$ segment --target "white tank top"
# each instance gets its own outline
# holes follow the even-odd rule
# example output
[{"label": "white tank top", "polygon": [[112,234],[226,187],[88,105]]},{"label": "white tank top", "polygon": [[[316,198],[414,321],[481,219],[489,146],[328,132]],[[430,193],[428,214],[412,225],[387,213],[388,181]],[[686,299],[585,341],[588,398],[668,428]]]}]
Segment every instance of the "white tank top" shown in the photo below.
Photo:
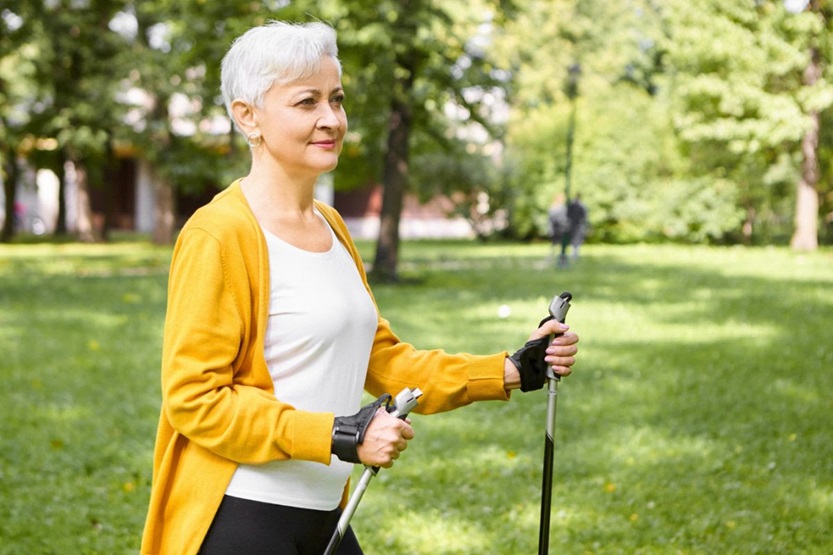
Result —
[{"label": "white tank top", "polygon": [[[333,413],[338,416],[355,414],[360,407],[370,352],[377,325],[377,313],[351,256],[331,230],[332,249],[322,253],[306,251],[293,246],[264,230],[269,252],[270,276],[270,303],[268,324],[265,339],[265,357],[272,377],[276,398],[301,410]],[[317,510],[332,510],[337,507],[353,465],[333,457],[329,466],[305,460],[274,461],[260,465],[239,465],[226,491],[227,495],[256,501]]]}]

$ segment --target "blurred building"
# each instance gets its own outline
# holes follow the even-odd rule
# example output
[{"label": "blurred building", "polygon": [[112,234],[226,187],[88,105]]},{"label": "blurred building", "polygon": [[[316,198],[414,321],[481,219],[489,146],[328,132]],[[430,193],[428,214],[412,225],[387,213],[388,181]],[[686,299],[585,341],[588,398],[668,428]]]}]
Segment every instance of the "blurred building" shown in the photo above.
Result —
[{"label": "blurred building", "polygon": [[[122,153],[117,161],[112,183],[105,189],[89,187],[89,201],[95,233],[100,236],[103,229],[151,234],[155,224],[156,189],[153,180],[153,173],[148,162]],[[58,212],[59,179],[53,171],[26,169],[18,184],[15,213],[17,232],[38,234],[54,233]],[[429,238],[471,238],[474,233],[468,221],[461,217],[449,217],[454,208],[454,203],[446,197],[439,196],[421,204],[415,196],[407,195],[404,202],[399,235],[404,239]],[[378,239],[383,190],[380,184],[348,192],[334,191],[331,175],[323,175],[316,191],[316,198],[335,207],[341,214],[355,239]],[[221,189],[207,185],[203,193],[198,194],[176,193],[177,227],[181,226],[194,211],[211,200]],[[71,165],[67,165],[65,177],[66,219],[68,232],[77,231],[79,217],[78,189],[76,177]],[[0,188],[0,223],[5,216],[3,212],[3,192]]]}]

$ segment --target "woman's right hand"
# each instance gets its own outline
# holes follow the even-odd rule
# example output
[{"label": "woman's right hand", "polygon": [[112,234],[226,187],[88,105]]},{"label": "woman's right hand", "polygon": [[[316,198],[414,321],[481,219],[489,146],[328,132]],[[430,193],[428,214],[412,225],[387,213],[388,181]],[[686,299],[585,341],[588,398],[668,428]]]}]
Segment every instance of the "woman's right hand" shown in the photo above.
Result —
[{"label": "woman's right hand", "polygon": [[408,419],[402,420],[388,413],[384,408],[380,407],[368,427],[362,443],[356,447],[360,461],[365,465],[386,468],[393,466],[394,460],[398,458],[401,452],[407,448],[407,442],[414,438],[415,433]]}]

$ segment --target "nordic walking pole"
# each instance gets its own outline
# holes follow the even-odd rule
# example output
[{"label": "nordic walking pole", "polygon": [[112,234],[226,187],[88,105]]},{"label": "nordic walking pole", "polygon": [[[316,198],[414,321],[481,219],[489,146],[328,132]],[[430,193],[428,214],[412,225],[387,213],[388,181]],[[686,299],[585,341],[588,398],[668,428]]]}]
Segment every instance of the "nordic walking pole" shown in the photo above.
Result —
[{"label": "nordic walking pole", "polygon": [[[331,555],[336,552],[349,526],[350,521],[370,482],[378,473],[381,468],[365,465],[365,469],[338,522],[337,527],[323,555]],[[405,388],[396,396],[393,407],[388,407],[388,412],[394,416],[403,420],[407,417],[411,410],[418,405],[417,399],[423,394],[419,388]]]},{"label": "nordic walking pole", "polygon": [[[547,370],[548,396],[546,433],[545,442],[540,524],[539,535],[539,555],[547,555],[549,548],[549,537],[552,489],[554,449],[554,440],[558,386],[561,377],[556,375],[550,365]],[[554,297],[549,307],[550,318],[554,319],[564,324],[572,296],[569,292],[565,292],[558,296]]]}]

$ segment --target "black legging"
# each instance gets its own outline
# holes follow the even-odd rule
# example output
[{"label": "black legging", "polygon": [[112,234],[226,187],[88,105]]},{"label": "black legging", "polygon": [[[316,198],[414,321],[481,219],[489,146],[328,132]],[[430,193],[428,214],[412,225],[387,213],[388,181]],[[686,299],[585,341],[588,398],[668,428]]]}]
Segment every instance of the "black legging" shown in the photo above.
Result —
[{"label": "black legging", "polygon": [[[199,555],[322,555],[335,531],[342,510],[322,511],[282,506],[225,496],[214,518],[200,550]],[[363,555],[362,551],[352,529],[349,528],[337,552],[338,555]]]}]

